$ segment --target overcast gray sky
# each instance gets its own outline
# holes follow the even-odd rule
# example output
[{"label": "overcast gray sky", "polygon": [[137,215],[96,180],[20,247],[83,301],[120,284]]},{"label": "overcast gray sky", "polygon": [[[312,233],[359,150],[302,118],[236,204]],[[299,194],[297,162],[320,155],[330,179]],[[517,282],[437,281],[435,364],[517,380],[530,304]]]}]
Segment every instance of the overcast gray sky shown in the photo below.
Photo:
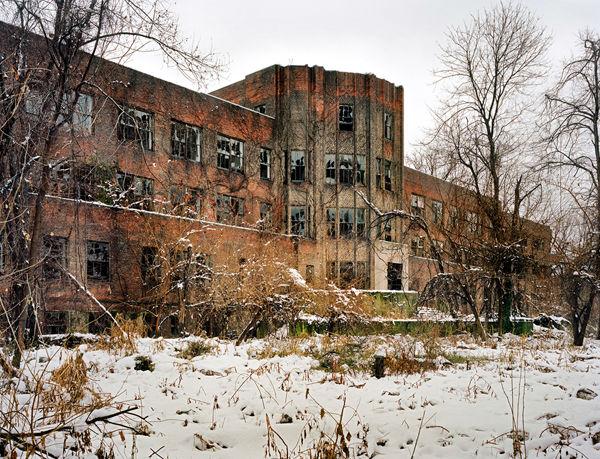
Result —
[{"label": "overcast gray sky", "polygon": [[[241,79],[247,74],[273,64],[321,65],[328,69],[373,74],[405,87],[405,108],[406,151],[409,155],[413,144],[421,139],[423,129],[430,121],[429,108],[435,105],[436,97],[432,71],[436,67],[439,44],[444,42],[444,34],[448,27],[467,21],[471,13],[499,2],[492,0],[313,0],[295,1],[273,0],[179,0],[172,3],[172,9],[180,18],[182,32],[224,56],[229,62],[227,72],[217,81],[209,81],[205,90],[209,91]],[[589,27],[600,32],[600,0],[523,0],[523,4],[533,11],[555,38],[549,56],[556,64],[572,52],[578,31]],[[164,67],[160,61],[146,55],[135,59],[129,64],[145,72],[187,86],[191,85],[172,70]]]}]

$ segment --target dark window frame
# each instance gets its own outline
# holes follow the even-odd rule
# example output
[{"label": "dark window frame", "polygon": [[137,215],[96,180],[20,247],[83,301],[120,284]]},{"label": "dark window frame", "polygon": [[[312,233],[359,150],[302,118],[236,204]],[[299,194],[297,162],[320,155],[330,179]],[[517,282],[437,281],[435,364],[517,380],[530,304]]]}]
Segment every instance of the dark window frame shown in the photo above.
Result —
[{"label": "dark window frame", "polygon": [[388,112],[384,112],[384,138],[387,140],[393,140],[393,127],[394,121],[393,123],[394,118],[392,113]]},{"label": "dark window frame", "polygon": [[217,134],[217,168],[220,169],[238,173],[244,174],[245,159],[244,157],[245,143],[241,140],[221,134]]},{"label": "dark window frame", "polygon": [[[108,242],[92,240],[86,240],[86,271],[88,280],[99,281],[110,281],[110,243]],[[98,252],[94,255],[96,256],[100,253],[105,254],[105,259],[90,259],[91,250]],[[96,247],[91,247],[96,244]]]},{"label": "dark window frame", "polygon": [[202,138],[202,129],[199,127],[173,119],[171,121],[171,156],[178,159],[183,159],[197,163],[201,162]]},{"label": "dark window frame", "polygon": [[416,216],[425,217],[425,196],[415,193],[411,193],[411,215]]},{"label": "dark window frame", "polygon": [[439,226],[443,225],[444,215],[444,206],[442,201],[436,200],[432,200],[431,204],[431,208],[432,218],[433,223]]},{"label": "dark window frame", "polygon": [[290,178],[291,182],[296,183],[301,183],[307,181],[307,162],[307,153],[303,150],[292,150],[290,153]]},{"label": "dark window frame", "polygon": [[159,285],[161,278],[161,267],[158,248],[153,246],[143,246],[142,248],[140,262],[140,277],[143,287],[147,289],[153,289]]},{"label": "dark window frame", "polygon": [[268,202],[261,202],[259,208],[259,216],[261,223],[262,228],[270,228],[273,223],[272,213],[273,214],[272,204]]},{"label": "dark window frame", "polygon": [[387,191],[393,191],[392,180],[392,161],[388,160],[384,160],[383,162],[384,170],[384,189]]},{"label": "dark window frame", "polygon": [[60,267],[66,269],[68,265],[68,238],[66,237],[50,235],[45,235],[43,238],[44,252],[45,253],[44,257],[43,274],[45,279],[59,279],[63,277],[63,272]]},{"label": "dark window frame", "polygon": [[226,224],[237,225],[243,223],[245,202],[244,198],[225,194],[217,194],[216,205],[216,210],[215,210],[217,222]]},{"label": "dark window frame", "polygon": [[117,183],[120,192],[119,195],[119,199],[124,199],[127,207],[143,209],[144,210],[150,210],[153,208],[154,194],[154,180],[149,178],[136,175],[121,171],[117,171],[116,175]]},{"label": "dark window frame", "polygon": [[272,181],[272,150],[265,147],[260,147],[260,178],[263,180]]},{"label": "dark window frame", "polygon": [[[290,206],[290,234],[304,237],[308,237],[309,231],[309,206]],[[296,214],[299,217],[295,217]]]},{"label": "dark window frame", "polygon": [[[155,144],[154,121],[154,113],[124,104],[119,107],[119,113],[117,121],[117,136],[119,140],[137,142],[146,151],[154,151]],[[148,120],[137,120],[138,116],[142,118],[146,116]]]},{"label": "dark window frame", "polygon": [[346,103],[340,103],[338,109],[338,130],[342,132],[350,132],[354,131],[354,104]]}]

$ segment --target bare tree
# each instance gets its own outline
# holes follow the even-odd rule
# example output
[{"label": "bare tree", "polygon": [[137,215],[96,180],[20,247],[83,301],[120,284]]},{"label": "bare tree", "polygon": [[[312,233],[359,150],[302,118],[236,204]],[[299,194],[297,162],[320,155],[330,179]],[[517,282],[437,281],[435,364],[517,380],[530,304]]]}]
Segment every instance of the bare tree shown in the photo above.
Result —
[{"label": "bare tree", "polygon": [[565,279],[565,295],[571,311],[575,345],[582,345],[596,296],[600,290],[600,38],[595,32],[585,31],[579,35],[579,54],[565,63],[560,79],[546,96],[548,152],[544,163],[552,169],[559,169],[566,174],[561,185],[567,193],[572,204],[566,211],[578,214],[580,230],[561,245],[563,258],[562,274]]},{"label": "bare tree", "polygon": [[436,125],[425,145],[438,156],[443,155],[448,170],[439,172],[446,178],[472,191],[472,197],[484,219],[485,234],[476,239],[479,250],[478,261],[486,277],[492,280],[494,295],[487,295],[496,302],[501,331],[508,325],[517,291],[515,279],[523,264],[524,217],[529,215],[533,206],[539,202],[540,183],[532,164],[530,150],[534,145],[534,133],[530,127],[533,114],[530,109],[535,103],[532,87],[544,76],[546,70],[545,53],[551,39],[537,19],[523,6],[507,3],[473,15],[467,24],[453,28],[447,33],[447,44],[441,48],[440,69],[435,73],[445,94],[439,109],[434,113]]},{"label": "bare tree", "polygon": [[82,92],[91,88],[102,91],[94,77],[99,70],[98,56],[120,61],[141,50],[158,50],[187,77],[199,84],[207,77],[219,71],[220,64],[213,54],[200,52],[196,45],[187,43],[180,33],[175,19],[160,0],[58,0],[47,2],[28,0],[8,0],[0,3],[0,13],[3,19],[16,27],[7,26],[2,42],[0,97],[0,183],[1,197],[0,232],[7,241],[7,269],[4,277],[9,285],[9,295],[3,303],[5,316],[9,317],[8,338],[15,342],[14,365],[19,366],[22,351],[28,340],[35,336],[39,328],[39,292],[43,279],[39,271],[44,257],[41,226],[43,221],[45,197],[50,183],[50,173],[54,155],[66,142],[65,130],[72,129],[79,109],[78,105]]}]

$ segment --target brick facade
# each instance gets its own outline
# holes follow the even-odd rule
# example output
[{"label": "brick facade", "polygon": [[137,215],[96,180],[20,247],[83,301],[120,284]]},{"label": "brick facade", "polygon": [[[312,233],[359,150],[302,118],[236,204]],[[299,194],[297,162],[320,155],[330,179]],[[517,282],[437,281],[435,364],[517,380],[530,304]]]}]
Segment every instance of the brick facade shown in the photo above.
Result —
[{"label": "brick facade", "polygon": [[[73,328],[81,329],[81,311],[98,313],[98,306],[80,289],[84,285],[103,305],[122,310],[138,308],[144,299],[140,261],[144,251],[165,246],[190,246],[209,253],[215,264],[243,260],[245,252],[256,251],[269,244],[277,247],[278,255],[320,286],[331,281],[344,287],[420,289],[434,272],[428,257],[410,255],[410,242],[400,222],[394,221],[386,232],[380,227],[367,201],[382,211],[410,208],[412,194],[424,195],[428,202],[458,194],[460,188],[404,167],[403,126],[404,121],[403,88],[369,74],[330,71],[318,66],[270,66],[211,94],[199,93],[104,60],[95,60],[91,75],[94,83],[81,91],[90,98],[91,128],[63,131],[54,151],[55,157],[70,160],[52,173],[53,182],[44,211],[44,233],[65,241],[66,267],[76,280],[59,276],[47,286],[46,301],[47,311],[71,311]],[[108,249],[109,263],[106,277],[98,264],[101,279],[90,277],[89,241],[100,251]],[[137,126],[128,130],[127,119],[137,120]],[[87,182],[92,192],[81,187]]]}]

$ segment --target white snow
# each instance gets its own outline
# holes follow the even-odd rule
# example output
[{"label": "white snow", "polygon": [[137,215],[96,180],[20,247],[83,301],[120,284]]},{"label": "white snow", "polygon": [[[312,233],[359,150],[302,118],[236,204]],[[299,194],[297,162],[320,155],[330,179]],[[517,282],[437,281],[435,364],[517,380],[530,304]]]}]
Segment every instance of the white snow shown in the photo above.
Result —
[{"label": "white snow", "polygon": [[[545,331],[527,339],[508,335],[483,345],[468,335],[438,340],[440,355],[434,359],[439,368],[419,374],[398,374],[376,379],[365,373],[351,371],[343,376],[317,369],[318,362],[311,356],[294,354],[260,359],[261,351],[273,347],[286,350],[319,348],[331,338],[323,337],[254,340],[237,347],[231,341],[206,340],[215,347],[212,353],[186,360],[176,356],[190,339],[140,339],[138,354],[151,356],[155,366],[154,372],[134,370],[134,356],[115,355],[86,344],[74,350],[64,350],[54,346],[33,351],[27,358],[32,371],[55,368],[71,354],[82,350],[90,378],[98,388],[128,403],[138,403],[149,425],[150,435],[135,437],[135,457],[192,458],[251,458],[280,457],[272,452],[266,454],[268,422],[277,434],[270,439],[284,452],[287,444],[290,457],[309,457],[300,453],[318,441],[321,431],[335,438],[335,423],[343,407],[344,434],[349,434],[350,457],[410,458],[412,454],[420,458],[513,457],[513,415],[526,440],[523,449],[529,457],[600,457],[600,443],[593,444],[592,437],[600,431],[600,396],[590,400],[576,398],[577,391],[584,387],[600,394],[600,341],[589,341],[584,348],[569,347],[566,333]],[[422,354],[426,345],[406,336],[361,338],[364,347],[369,339],[375,352],[384,353],[402,344],[411,343]],[[123,440],[115,436],[115,457],[132,457],[132,436],[129,432]]]}]

